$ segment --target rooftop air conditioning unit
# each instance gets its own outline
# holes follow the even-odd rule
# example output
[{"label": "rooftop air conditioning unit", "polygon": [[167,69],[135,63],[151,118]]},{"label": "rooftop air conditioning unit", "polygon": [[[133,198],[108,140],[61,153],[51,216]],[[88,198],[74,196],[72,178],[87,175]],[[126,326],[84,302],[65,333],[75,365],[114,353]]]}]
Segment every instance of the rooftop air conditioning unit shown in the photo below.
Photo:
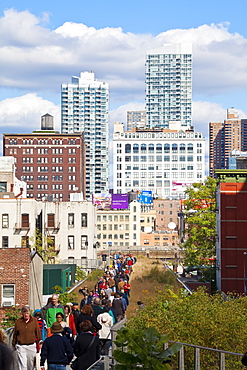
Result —
[{"label": "rooftop air conditioning unit", "polygon": [[10,307],[14,306],[14,298],[2,298],[2,307]]}]

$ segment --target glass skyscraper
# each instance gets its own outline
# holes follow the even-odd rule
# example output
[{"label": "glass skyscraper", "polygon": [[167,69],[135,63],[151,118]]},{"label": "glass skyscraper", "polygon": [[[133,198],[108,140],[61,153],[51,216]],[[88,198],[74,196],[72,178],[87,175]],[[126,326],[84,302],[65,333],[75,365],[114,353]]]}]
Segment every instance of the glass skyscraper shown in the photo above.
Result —
[{"label": "glass skyscraper", "polygon": [[146,124],[147,128],[169,128],[169,121],[180,121],[182,126],[191,127],[192,103],[192,45],[189,43],[182,43],[180,44],[167,44],[160,48],[147,51],[146,60]]},{"label": "glass skyscraper", "polygon": [[72,77],[70,84],[62,84],[61,91],[61,133],[66,134],[84,132],[84,139],[86,146],[86,175],[86,197],[89,198],[94,193],[108,192],[108,176],[109,161],[108,157],[109,137],[109,121],[108,117],[109,109],[109,88],[107,83],[98,81],[94,78],[94,72],[82,72],[79,77]]}]

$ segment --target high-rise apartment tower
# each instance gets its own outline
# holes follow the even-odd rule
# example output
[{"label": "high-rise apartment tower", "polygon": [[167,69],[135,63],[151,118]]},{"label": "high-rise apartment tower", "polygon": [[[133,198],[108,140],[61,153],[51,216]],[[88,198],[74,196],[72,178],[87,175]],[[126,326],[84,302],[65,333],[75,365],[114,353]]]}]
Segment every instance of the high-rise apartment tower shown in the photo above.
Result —
[{"label": "high-rise apartment tower", "polygon": [[160,48],[147,51],[146,60],[146,116],[147,128],[169,128],[169,121],[180,121],[182,126],[191,127],[192,103],[192,45],[189,43],[181,44],[167,44]]},{"label": "high-rise apartment tower", "polygon": [[227,111],[227,119],[222,122],[209,122],[209,143],[210,147],[209,158],[209,165],[210,175],[213,176],[215,169],[228,169],[228,161],[233,150],[240,150],[247,151],[247,119],[240,119],[237,111],[233,108],[229,108]]},{"label": "high-rise apartment tower", "polygon": [[109,91],[108,84],[104,82],[97,81],[94,76],[94,72],[82,72],[79,77],[72,77],[70,84],[62,84],[61,95],[61,133],[66,134],[84,132],[84,138],[86,146],[86,197],[89,198],[94,193],[99,193],[108,191],[108,147],[109,139],[108,100]]}]

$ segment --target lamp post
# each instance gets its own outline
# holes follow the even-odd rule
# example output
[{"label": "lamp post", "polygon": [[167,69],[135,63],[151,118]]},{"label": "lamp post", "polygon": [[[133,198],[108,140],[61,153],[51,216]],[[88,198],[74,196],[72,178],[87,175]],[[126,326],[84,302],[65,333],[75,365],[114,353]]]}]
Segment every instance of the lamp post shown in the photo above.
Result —
[{"label": "lamp post", "polygon": [[110,247],[112,246],[112,242],[109,242],[108,240],[108,266],[110,269]]},{"label": "lamp post", "polygon": [[244,295],[246,295],[246,258],[247,252],[243,252],[244,258]]}]

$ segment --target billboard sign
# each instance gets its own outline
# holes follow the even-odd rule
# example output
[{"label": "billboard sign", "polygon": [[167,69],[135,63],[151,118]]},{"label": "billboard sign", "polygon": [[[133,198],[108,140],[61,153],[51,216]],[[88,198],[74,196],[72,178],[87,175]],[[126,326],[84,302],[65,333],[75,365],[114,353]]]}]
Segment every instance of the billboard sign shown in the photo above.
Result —
[{"label": "billboard sign", "polygon": [[149,205],[152,204],[153,200],[152,193],[152,191],[142,190],[138,195],[138,201],[143,204]]},{"label": "billboard sign", "polygon": [[112,194],[111,208],[114,209],[128,209],[128,194]]},{"label": "billboard sign", "polygon": [[102,193],[98,194],[93,194],[92,199],[93,204],[97,206],[97,208],[102,209],[111,209],[111,194],[107,193]]}]

